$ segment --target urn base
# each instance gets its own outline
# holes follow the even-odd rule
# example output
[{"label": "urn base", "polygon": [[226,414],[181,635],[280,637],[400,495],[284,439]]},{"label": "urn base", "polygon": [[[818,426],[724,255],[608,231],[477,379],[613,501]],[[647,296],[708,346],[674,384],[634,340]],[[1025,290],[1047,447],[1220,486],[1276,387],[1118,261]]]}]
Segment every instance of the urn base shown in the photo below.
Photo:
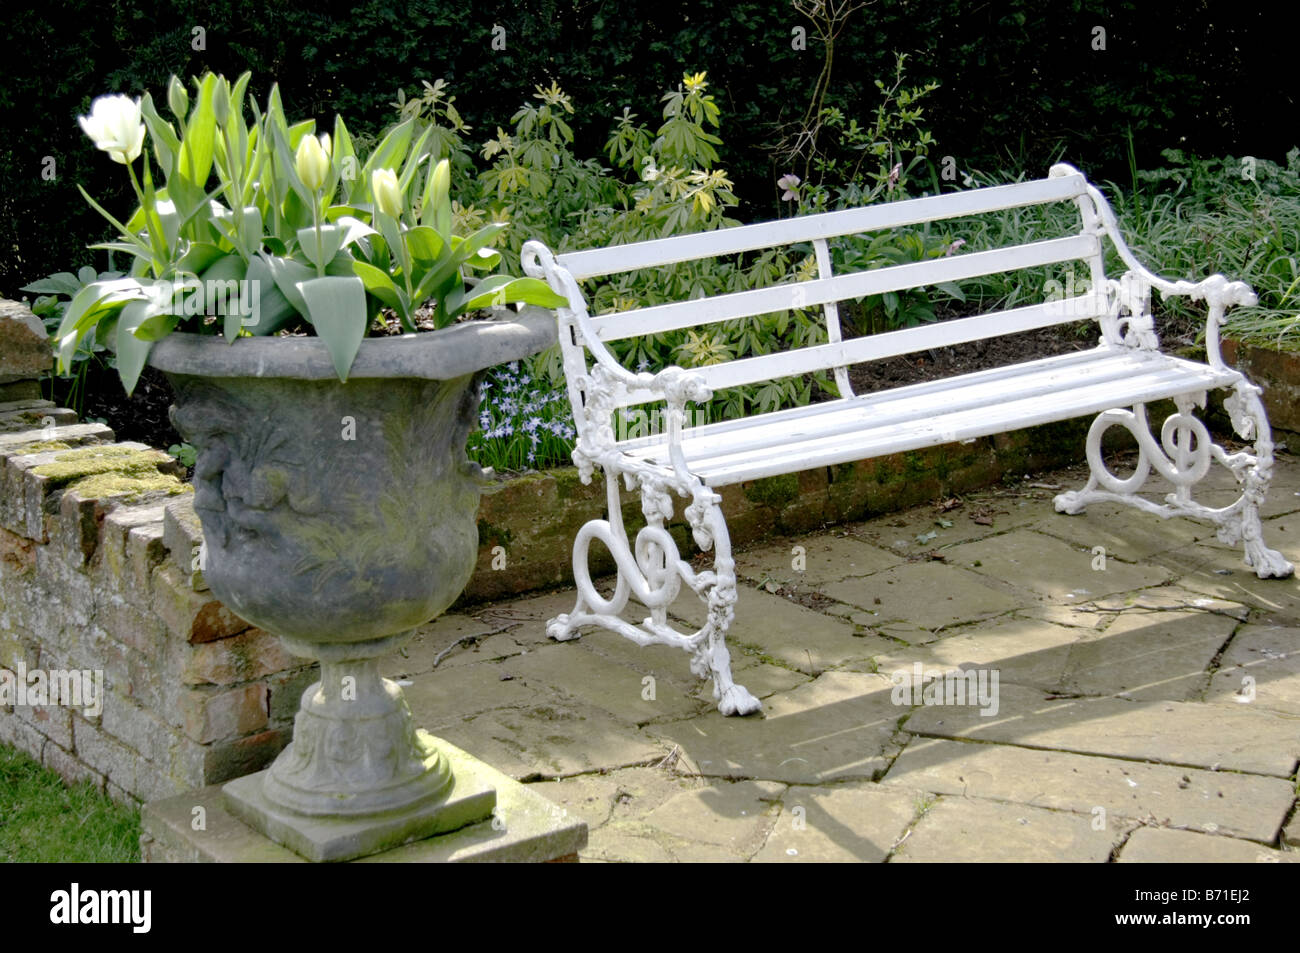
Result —
[{"label": "urn base", "polygon": [[[335,814],[331,816],[305,815],[288,809],[268,798],[266,782],[272,768],[227,783],[222,789],[225,809],[261,834],[313,862],[339,862],[364,857],[427,838],[460,830],[491,818],[497,803],[496,788],[484,776],[471,772],[447,772],[448,781],[440,799],[419,801],[403,809],[353,816]],[[449,758],[441,751],[439,741],[424,731],[416,731],[420,745],[431,752],[429,759],[447,767]]]}]

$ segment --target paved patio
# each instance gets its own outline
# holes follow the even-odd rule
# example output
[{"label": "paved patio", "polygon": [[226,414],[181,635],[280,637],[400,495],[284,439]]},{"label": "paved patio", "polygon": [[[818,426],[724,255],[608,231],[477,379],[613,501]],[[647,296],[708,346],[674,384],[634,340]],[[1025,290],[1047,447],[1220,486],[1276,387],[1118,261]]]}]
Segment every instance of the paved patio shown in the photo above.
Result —
[{"label": "paved patio", "polygon": [[[690,675],[686,653],[664,647],[642,648],[600,629],[563,645],[545,639],[544,620],[573,606],[571,589],[479,607],[428,625],[384,674],[401,679],[418,723],[526,783],[591,826],[586,861],[1293,861],[1300,857],[1296,772],[1300,751],[1300,583],[1259,579],[1206,526],[1102,504],[1075,518],[1055,513],[1050,497],[1085,481],[1083,468],[1030,477],[1016,484],[738,553],[742,584],[731,642],[736,679],[764,700],[763,716],[724,719],[713,708],[709,686]],[[1300,461],[1282,454],[1266,514],[1266,539],[1300,565]],[[973,669],[995,693],[975,704],[928,704],[920,686],[903,693],[918,664],[924,674]],[[1233,499],[1231,477],[1216,471],[1197,498],[1221,506]],[[674,609],[682,622],[698,622],[698,606],[683,599]],[[794,546],[804,547],[806,567],[794,569]]]}]

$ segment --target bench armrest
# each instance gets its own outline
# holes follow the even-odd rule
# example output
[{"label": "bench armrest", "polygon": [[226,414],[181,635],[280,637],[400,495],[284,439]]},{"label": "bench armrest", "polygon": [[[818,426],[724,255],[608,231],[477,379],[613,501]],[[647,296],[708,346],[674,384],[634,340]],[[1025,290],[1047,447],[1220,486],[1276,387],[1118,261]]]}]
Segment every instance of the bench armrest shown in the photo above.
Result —
[{"label": "bench armrest", "polygon": [[557,262],[552,251],[539,241],[528,241],[522,248],[522,265],[526,275],[544,279],[555,292],[567,298],[569,306],[559,310],[571,318],[582,338],[582,344],[597,362],[587,375],[591,391],[580,412],[587,419],[578,422],[580,438],[587,437],[599,449],[612,448],[614,441],[608,420],[620,398],[630,394],[645,396],[646,402],[662,398],[667,405],[669,451],[676,477],[686,483],[692,483],[681,445],[686,403],[707,401],[713,396],[702,375],[677,366],[671,366],[654,373],[629,371],[614,358],[591,325],[585,298],[571,273]]},{"label": "bench armrest", "polygon": [[[1220,350],[1220,328],[1227,309],[1236,306],[1255,306],[1258,302],[1257,294],[1243,281],[1230,281],[1221,274],[1212,275],[1200,281],[1170,280],[1154,274],[1137,260],[1123,239],[1115,214],[1105,197],[1095,186],[1089,185],[1086,192],[1096,210],[1100,227],[1109,237],[1121,259],[1129,270],[1117,289],[1122,303],[1131,303],[1146,297],[1146,290],[1154,286],[1163,296],[1184,295],[1193,300],[1204,300],[1208,306],[1206,330],[1206,347],[1208,364],[1217,369],[1226,369]],[[1078,172],[1065,163],[1052,168],[1052,176]],[[1140,284],[1143,288],[1133,289],[1133,283]]]}]

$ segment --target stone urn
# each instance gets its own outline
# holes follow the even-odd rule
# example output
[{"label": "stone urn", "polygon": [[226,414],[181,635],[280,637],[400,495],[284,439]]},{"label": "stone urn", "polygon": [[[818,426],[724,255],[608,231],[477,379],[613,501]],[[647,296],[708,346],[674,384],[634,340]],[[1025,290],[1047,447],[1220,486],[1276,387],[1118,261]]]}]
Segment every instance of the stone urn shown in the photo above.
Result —
[{"label": "stone urn", "polygon": [[414,628],[441,614],[461,593],[477,563],[477,504],[490,478],[465,456],[466,437],[477,422],[479,377],[486,368],[537,353],[556,340],[552,313],[529,307],[516,320],[467,321],[440,331],[364,340],[346,382],[339,381],[323,341],[313,337],[236,339],[174,333],[154,345],[149,362],[166,373],[176,393],[171,419],[196,452],[194,505],[205,536],[204,576],[214,594],[242,618],[279,636],[293,653],[320,661],[321,679],[303,693],[292,741],[266,771],[226,785],[226,800],[234,812],[272,838],[315,860],[343,860],[480,821],[492,813],[492,791],[460,790],[435,739],[416,728],[399,686],[378,673],[378,660],[410,639]]}]

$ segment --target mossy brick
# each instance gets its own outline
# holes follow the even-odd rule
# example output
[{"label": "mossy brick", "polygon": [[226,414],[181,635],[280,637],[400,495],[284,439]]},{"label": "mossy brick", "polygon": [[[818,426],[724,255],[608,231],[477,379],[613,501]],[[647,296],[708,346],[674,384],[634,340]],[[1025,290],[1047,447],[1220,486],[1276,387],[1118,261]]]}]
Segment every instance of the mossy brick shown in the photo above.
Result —
[{"label": "mossy brick", "polygon": [[48,742],[47,737],[9,710],[0,709],[0,743],[4,744],[26,753],[39,761],[44,747]]},{"label": "mossy brick", "polygon": [[[123,591],[136,605],[147,606],[152,569],[163,562],[162,530],[163,503],[154,503],[147,505],[109,505],[96,510],[96,519],[99,524],[98,543],[91,568],[92,578],[104,589]],[[64,500],[80,498],[78,493],[67,493]],[[135,531],[142,531],[133,544],[130,538]],[[136,559],[133,563],[131,550],[134,546]]]},{"label": "mossy brick", "polygon": [[300,708],[302,695],[306,690],[320,679],[319,665],[313,663],[293,670],[277,673],[266,678],[269,696],[268,701],[270,724],[273,728],[292,724]]},{"label": "mossy brick", "polygon": [[288,651],[277,636],[257,628],[251,628],[240,634],[221,639],[186,646],[181,649],[184,658],[179,678],[185,685],[230,685],[251,681],[299,667],[302,660]]},{"label": "mossy brick", "polygon": [[165,562],[153,570],[151,603],[154,610],[174,636],[190,643],[201,643],[231,636],[250,628],[250,624],[232,612],[208,592],[195,592],[173,564]]},{"label": "mossy brick", "polygon": [[157,615],[126,600],[117,592],[108,592],[96,607],[96,621],[110,637],[127,647],[157,660],[163,659],[168,639],[166,627]]},{"label": "mossy brick", "polygon": [[41,754],[40,761],[44,767],[57,774],[69,785],[87,782],[98,791],[103,792],[106,780],[103,774],[90,767],[80,760],[72,753],[52,742],[47,742]]},{"label": "mossy brick", "polygon": [[155,714],[127,696],[111,691],[105,699],[100,729],[143,757],[146,761],[160,766],[168,763],[171,746],[183,737],[180,731],[164,723]]},{"label": "mossy brick", "polygon": [[51,439],[41,433],[48,434],[51,427],[74,424],[78,421],[75,412],[67,408],[58,407],[55,403],[42,399],[25,399],[0,402],[0,434],[12,434],[36,431],[39,439]]},{"label": "mossy brick", "polygon": [[113,443],[114,433],[108,426],[98,423],[69,423],[47,428],[6,433],[0,431],[0,458],[10,455],[23,456],[41,452],[70,449],[92,445]]},{"label": "mossy brick", "polygon": [[0,382],[6,382],[36,379],[53,366],[53,354],[48,333],[42,321],[23,303],[9,299],[0,298]]},{"label": "mossy brick", "polygon": [[19,661],[29,669],[38,668],[40,651],[39,642],[31,633],[13,626],[7,622],[4,612],[0,610],[0,667],[16,672]]},{"label": "mossy brick", "polygon": [[112,783],[125,792],[138,791],[139,781],[148,779],[153,773],[153,766],[139,753],[111,736],[108,732],[84,719],[78,718],[75,723],[75,755],[79,761],[103,775],[108,783]]},{"label": "mossy brick", "polygon": [[39,381],[33,380],[20,380],[6,383],[0,383],[0,402],[6,402],[22,400],[40,399],[41,393]]},{"label": "mossy brick", "polygon": [[88,499],[114,500],[129,504],[143,504],[192,492],[192,487],[181,480],[186,471],[182,465],[168,454],[137,443],[120,443],[107,445],[84,447],[55,453],[53,460],[44,461],[31,469],[34,474],[47,479],[57,488],[62,488]]},{"label": "mossy brick", "polygon": [[202,570],[196,566],[204,539],[200,518],[193,509],[193,495],[184,495],[168,502],[164,507],[162,543],[169,555],[170,561],[182,575],[193,590],[201,592],[208,589]]},{"label": "mossy brick", "polygon": [[218,783],[255,772],[267,767],[292,739],[292,731],[286,727],[266,730],[250,736],[208,746],[204,753],[203,784]]},{"label": "mossy brick", "polygon": [[180,713],[182,717],[184,733],[190,738],[203,744],[240,737],[266,729],[268,722],[268,693],[266,684],[259,682],[228,689],[190,689],[180,695]]},{"label": "mossy brick", "polygon": [[34,571],[36,562],[35,549],[36,545],[33,540],[0,527],[0,570],[10,577],[28,576]]},{"label": "mossy brick", "polygon": [[73,744],[72,725],[72,712],[70,708],[54,705],[32,705],[15,705],[13,711],[16,716],[46,737],[67,748],[71,748]]}]

